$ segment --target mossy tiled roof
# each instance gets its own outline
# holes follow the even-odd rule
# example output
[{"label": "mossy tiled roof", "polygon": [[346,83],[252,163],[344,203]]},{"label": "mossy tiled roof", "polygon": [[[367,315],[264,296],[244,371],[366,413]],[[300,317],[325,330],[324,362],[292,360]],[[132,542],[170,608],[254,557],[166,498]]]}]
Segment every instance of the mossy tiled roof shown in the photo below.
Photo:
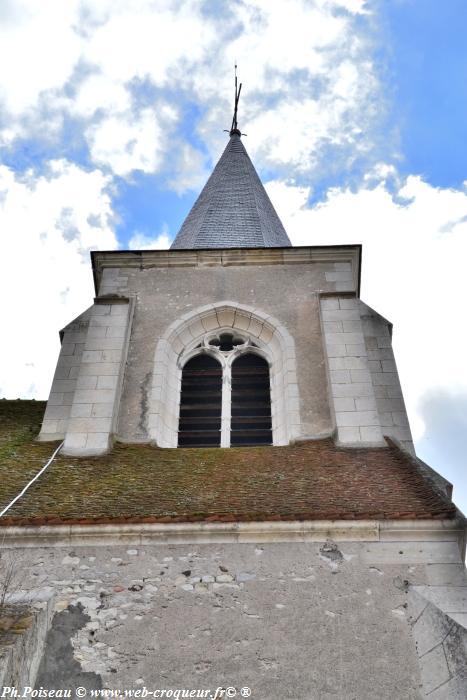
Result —
[{"label": "mossy tiled roof", "polygon": [[[108,456],[77,458],[59,455],[46,472],[0,521],[0,525],[12,525],[74,523],[228,521],[347,519],[450,518],[455,516],[455,507],[438,493],[415,467],[414,460],[395,447],[372,449],[338,449],[331,440],[319,440],[295,446],[221,449],[161,449],[148,445],[116,445]],[[0,506],[8,504],[49,458],[58,443],[35,443],[46,402],[0,401]]]}]

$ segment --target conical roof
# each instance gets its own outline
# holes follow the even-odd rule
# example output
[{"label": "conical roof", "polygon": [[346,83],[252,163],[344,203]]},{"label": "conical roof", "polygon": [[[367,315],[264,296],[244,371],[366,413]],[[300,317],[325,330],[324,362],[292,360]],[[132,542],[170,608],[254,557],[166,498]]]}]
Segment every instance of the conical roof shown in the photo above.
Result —
[{"label": "conical roof", "polygon": [[219,161],[183,224],[171,247],[175,249],[257,247],[286,247],[291,246],[288,236],[260,180],[241,140],[239,131],[235,130],[231,134],[230,139]]}]

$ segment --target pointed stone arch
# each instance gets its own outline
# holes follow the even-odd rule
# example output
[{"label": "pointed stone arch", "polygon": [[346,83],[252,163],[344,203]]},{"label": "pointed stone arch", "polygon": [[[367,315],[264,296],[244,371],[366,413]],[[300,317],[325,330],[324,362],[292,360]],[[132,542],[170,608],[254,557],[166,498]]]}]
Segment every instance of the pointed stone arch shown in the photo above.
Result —
[{"label": "pointed stone arch", "polygon": [[225,301],[200,307],[186,314],[170,325],[156,345],[147,424],[148,436],[160,447],[177,447],[177,438],[182,367],[185,362],[197,352],[210,351],[203,347],[203,340],[208,334],[235,330],[247,337],[254,343],[256,352],[264,357],[269,363],[270,371],[273,445],[285,445],[300,435],[299,396],[296,367],[295,345],[292,336],[278,320],[257,308],[238,304],[232,301]]}]

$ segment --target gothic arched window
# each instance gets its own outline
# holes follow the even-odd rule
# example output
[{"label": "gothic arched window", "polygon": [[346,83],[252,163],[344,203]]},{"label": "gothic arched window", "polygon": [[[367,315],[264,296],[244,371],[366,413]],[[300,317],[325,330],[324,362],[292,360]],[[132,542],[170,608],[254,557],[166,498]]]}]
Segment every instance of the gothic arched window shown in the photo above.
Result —
[{"label": "gothic arched window", "polygon": [[272,444],[270,375],[268,362],[258,354],[257,345],[248,338],[231,332],[223,332],[219,334],[207,334],[202,343],[190,352],[191,357],[182,367],[178,439],[178,447],[221,447]]}]

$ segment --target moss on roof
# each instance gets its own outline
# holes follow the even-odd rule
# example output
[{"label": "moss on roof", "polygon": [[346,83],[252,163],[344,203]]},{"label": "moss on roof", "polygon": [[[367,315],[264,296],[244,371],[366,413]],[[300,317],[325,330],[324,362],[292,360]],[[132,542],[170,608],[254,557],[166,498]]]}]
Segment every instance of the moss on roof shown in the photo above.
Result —
[{"label": "moss on roof", "polygon": [[[107,456],[81,458],[59,455],[46,472],[0,521],[0,525],[114,522],[157,522],[399,518],[449,518],[455,516],[455,507],[432,488],[416,468],[412,458],[395,447],[372,449],[338,449],[331,440],[319,440],[295,446],[219,449],[161,449],[148,445],[117,444]],[[58,443],[35,443],[46,402],[0,401],[0,504],[3,508],[24,486],[48,459]]]}]

